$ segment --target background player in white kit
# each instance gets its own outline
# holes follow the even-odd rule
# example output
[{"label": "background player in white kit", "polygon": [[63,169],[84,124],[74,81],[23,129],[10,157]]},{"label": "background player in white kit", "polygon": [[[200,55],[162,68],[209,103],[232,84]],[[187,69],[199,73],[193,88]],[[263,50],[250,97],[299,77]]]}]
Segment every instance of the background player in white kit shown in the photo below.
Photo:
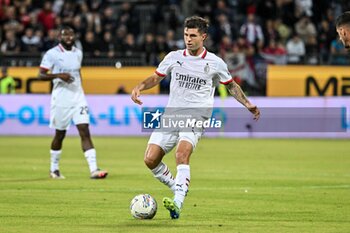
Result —
[{"label": "background player in white kit", "polygon": [[[171,75],[171,82],[169,99],[167,107],[176,108],[193,108],[194,113],[199,108],[208,108],[212,109],[213,106],[215,85],[219,82],[225,84],[231,95],[244,106],[254,115],[254,119],[258,120],[260,113],[259,109],[254,105],[250,103],[240,88],[233,80],[224,61],[214,54],[207,51],[203,46],[204,41],[207,37],[208,24],[207,20],[196,16],[186,18],[184,26],[184,38],[187,49],[170,52],[164,59],[153,74],[133,89],[131,98],[136,103],[141,105],[140,92],[151,88],[158,84],[167,75]],[[153,132],[148,143],[144,158],[144,162],[158,180],[165,184],[173,191],[175,195],[173,199],[167,197],[163,198],[163,205],[169,210],[171,218],[175,219],[179,218],[180,212],[187,192],[190,181],[190,168],[189,164],[190,156],[203,132],[188,132],[179,130],[178,132]],[[177,172],[175,180],[168,167],[161,161],[165,154],[175,147],[177,145],[175,154],[177,167]]]},{"label": "background player in white kit", "polygon": [[62,143],[72,119],[78,130],[81,138],[82,149],[89,166],[90,172],[90,178],[97,179],[101,179],[107,176],[107,171],[100,170],[97,166],[96,153],[90,136],[89,127],[89,110],[82,87],[80,70],[83,55],[81,50],[77,49],[74,45],[75,35],[74,31],[69,27],[62,27],[59,33],[59,44],[45,53],[41,62],[40,67],[39,79],[44,80],[53,80],[53,87],[51,100],[50,127],[56,129],[52,143],[50,152],[51,156],[50,177],[56,179],[60,179],[64,178],[59,169],[59,162],[61,154]]}]

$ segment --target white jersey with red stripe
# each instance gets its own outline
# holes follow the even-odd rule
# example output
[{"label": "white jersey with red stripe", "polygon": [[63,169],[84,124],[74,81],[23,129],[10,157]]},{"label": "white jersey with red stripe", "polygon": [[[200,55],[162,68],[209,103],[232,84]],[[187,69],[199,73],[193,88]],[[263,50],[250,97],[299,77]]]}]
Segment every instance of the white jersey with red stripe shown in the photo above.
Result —
[{"label": "white jersey with red stripe", "polygon": [[71,107],[81,103],[86,102],[83,89],[82,89],[80,72],[82,60],[82,51],[77,48],[73,46],[71,50],[65,50],[63,46],[59,44],[46,52],[44,55],[39,68],[50,70],[52,74],[63,73],[69,73],[74,79],[73,83],[68,83],[58,78],[53,79],[53,87],[51,100],[51,104],[56,106],[67,107]]},{"label": "white jersey with red stripe", "polygon": [[215,87],[220,83],[227,84],[232,82],[232,77],[224,61],[213,53],[209,52],[204,47],[204,51],[199,56],[191,56],[187,50],[178,50],[169,53],[159,65],[156,70],[156,74],[163,77],[171,74],[170,94],[167,107],[193,108],[192,107],[213,108]]}]

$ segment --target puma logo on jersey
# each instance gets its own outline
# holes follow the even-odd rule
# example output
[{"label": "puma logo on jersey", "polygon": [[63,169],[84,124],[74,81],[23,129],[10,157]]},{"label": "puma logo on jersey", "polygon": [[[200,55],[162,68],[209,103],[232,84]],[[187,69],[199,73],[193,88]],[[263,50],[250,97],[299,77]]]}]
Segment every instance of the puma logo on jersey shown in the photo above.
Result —
[{"label": "puma logo on jersey", "polygon": [[184,62],[177,61],[177,62],[182,68],[182,65]]}]

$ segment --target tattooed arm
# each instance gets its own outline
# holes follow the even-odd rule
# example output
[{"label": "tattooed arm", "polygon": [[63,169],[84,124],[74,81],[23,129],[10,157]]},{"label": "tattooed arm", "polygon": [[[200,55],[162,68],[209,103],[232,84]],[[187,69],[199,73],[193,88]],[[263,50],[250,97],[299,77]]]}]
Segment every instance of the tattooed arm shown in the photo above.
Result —
[{"label": "tattooed arm", "polygon": [[251,104],[245,95],[240,87],[236,82],[232,81],[226,85],[226,87],[232,96],[239,102],[244,106],[254,115],[254,119],[257,120],[259,119],[260,115],[260,111],[256,105]]}]

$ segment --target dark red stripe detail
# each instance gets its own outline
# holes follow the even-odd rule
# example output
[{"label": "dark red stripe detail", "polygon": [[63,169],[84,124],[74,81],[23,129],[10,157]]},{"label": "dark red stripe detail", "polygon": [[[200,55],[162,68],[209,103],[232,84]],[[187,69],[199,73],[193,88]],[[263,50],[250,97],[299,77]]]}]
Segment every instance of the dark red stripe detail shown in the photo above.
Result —
[{"label": "dark red stripe detail", "polygon": [[63,53],[64,51],[64,50],[61,45],[62,44],[58,44],[58,46]]},{"label": "dark red stripe detail", "polygon": [[45,67],[40,66],[40,70],[41,69],[45,71],[48,71],[51,70]]},{"label": "dark red stripe detail", "polygon": [[167,75],[165,74],[160,73],[156,70],[155,72],[158,76],[163,77],[165,77]]},{"label": "dark red stripe detail", "polygon": [[222,84],[226,85],[232,82],[233,80],[232,78],[231,80],[224,82],[219,82]]},{"label": "dark red stripe detail", "polygon": [[207,50],[205,50],[202,56],[202,60],[203,59],[205,58],[207,54]]}]

